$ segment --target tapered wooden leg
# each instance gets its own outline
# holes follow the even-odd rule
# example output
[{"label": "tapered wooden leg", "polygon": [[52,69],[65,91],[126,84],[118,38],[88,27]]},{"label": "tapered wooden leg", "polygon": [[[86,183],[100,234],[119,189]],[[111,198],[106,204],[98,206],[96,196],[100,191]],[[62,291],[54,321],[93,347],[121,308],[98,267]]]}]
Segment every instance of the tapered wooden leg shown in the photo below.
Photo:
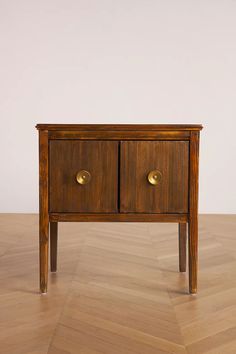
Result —
[{"label": "tapered wooden leg", "polygon": [[48,274],[48,232],[49,231],[48,224],[47,220],[41,220],[40,223],[40,230],[39,234],[40,244],[40,289],[41,293],[45,293],[47,292]]},{"label": "tapered wooden leg", "polygon": [[58,231],[58,223],[56,222],[50,222],[50,264],[51,272],[56,272],[57,270],[57,249]]},{"label": "tapered wooden leg", "polygon": [[188,234],[189,254],[189,290],[191,294],[193,294],[197,293],[197,286],[198,256],[198,230],[197,219],[195,216],[195,218],[189,221],[189,225],[188,230],[189,230]]},{"label": "tapered wooden leg", "polygon": [[187,223],[179,223],[179,271],[182,272],[186,272],[186,249],[187,241]]}]

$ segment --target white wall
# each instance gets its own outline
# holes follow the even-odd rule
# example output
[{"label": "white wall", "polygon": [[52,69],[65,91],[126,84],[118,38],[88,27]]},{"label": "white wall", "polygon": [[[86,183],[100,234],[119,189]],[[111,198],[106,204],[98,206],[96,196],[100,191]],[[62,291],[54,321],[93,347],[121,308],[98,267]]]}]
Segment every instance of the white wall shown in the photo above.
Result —
[{"label": "white wall", "polygon": [[38,208],[38,150],[37,133],[34,127],[36,123],[200,123],[206,128],[202,131],[201,142],[200,189],[200,213],[236,213],[236,193],[235,189],[236,173],[236,145],[235,141],[236,115],[236,0],[230,0],[92,0],[0,0],[0,118],[1,122],[0,155],[0,212],[36,212]]}]

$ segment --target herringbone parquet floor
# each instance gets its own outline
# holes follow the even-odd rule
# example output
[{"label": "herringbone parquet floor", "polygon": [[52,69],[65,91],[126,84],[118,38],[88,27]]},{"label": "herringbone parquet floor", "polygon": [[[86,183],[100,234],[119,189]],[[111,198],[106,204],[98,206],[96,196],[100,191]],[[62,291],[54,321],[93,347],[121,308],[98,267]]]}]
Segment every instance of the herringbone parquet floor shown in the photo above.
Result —
[{"label": "herringbone parquet floor", "polygon": [[197,296],[188,295],[188,282],[187,275],[178,273],[178,251],[177,224],[100,223],[75,223],[59,224],[59,261],[57,274],[49,274],[49,293],[43,296],[38,293],[38,224],[37,215],[9,214],[0,214],[0,354],[171,354],[236,354],[236,215],[205,215],[200,217],[200,234],[199,247],[200,251],[199,292]]}]

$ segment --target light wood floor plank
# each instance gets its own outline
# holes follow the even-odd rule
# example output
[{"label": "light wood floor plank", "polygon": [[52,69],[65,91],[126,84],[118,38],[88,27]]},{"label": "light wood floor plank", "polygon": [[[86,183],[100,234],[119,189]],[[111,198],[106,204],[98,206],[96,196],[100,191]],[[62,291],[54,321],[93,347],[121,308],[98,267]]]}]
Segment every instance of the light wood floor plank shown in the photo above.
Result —
[{"label": "light wood floor plank", "polygon": [[31,214],[0,214],[0,354],[202,354],[236,354],[236,348],[236,226],[236,215],[200,215],[199,260],[199,293],[195,296],[188,295],[188,275],[178,272],[178,232],[177,224],[113,223],[59,223],[59,239],[58,272],[49,276],[49,292],[45,297],[38,293],[38,216]]}]

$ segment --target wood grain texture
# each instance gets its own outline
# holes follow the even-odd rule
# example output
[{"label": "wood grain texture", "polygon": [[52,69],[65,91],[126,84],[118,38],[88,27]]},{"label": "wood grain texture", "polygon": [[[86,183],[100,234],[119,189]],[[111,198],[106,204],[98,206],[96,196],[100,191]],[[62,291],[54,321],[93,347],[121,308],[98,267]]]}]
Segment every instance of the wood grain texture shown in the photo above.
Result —
[{"label": "wood grain texture", "polygon": [[49,291],[47,296],[40,296],[37,285],[38,265],[36,261],[38,254],[38,244],[34,241],[38,231],[38,214],[0,214],[0,228],[1,232],[0,247],[0,353],[7,354],[142,354],[234,354],[236,346],[236,279],[235,275],[236,263],[235,253],[236,245],[235,231],[236,227],[236,215],[199,215],[199,291],[197,296],[192,297],[188,296],[188,276],[178,272],[178,241],[176,224],[134,223],[74,223],[60,224],[60,233],[58,273],[49,273]]},{"label": "wood grain texture", "polygon": [[199,132],[191,132],[190,151],[190,175],[189,198],[189,222],[188,227],[189,263],[189,285],[190,293],[195,294],[197,291],[197,284],[198,262],[198,180],[199,158]]},{"label": "wood grain texture", "polygon": [[196,130],[198,131],[202,129],[202,125],[198,124],[37,124],[36,127],[39,130],[45,130],[52,131],[50,130],[65,131],[73,130],[84,131],[115,131],[150,131],[154,130],[167,131],[169,130],[174,131],[189,131]]},{"label": "wood grain texture", "polygon": [[[102,125],[58,124],[38,124],[37,128],[40,134],[40,268],[40,288],[45,293],[47,289],[48,255],[48,221],[52,222],[51,227],[51,269],[55,272],[57,265],[57,227],[56,223],[60,221],[78,221],[161,222],[168,222],[189,223],[189,281],[191,294],[197,292],[197,246],[198,240],[197,213],[198,183],[198,148],[199,132],[202,128],[202,125]],[[179,266],[181,271],[186,270],[186,240],[184,226],[179,225],[179,248],[180,262]],[[160,171],[162,178],[161,182],[155,187],[148,182],[147,176],[149,172],[156,169]],[[77,184],[76,175],[80,170],[87,170],[91,175],[91,181],[87,184]]]},{"label": "wood grain texture", "polygon": [[57,270],[57,254],[58,236],[58,223],[56,222],[50,222],[50,266],[51,272],[56,272]]},{"label": "wood grain texture", "polygon": [[107,213],[75,213],[50,213],[49,215],[50,221],[73,222],[176,222],[188,222],[188,214],[155,214],[147,213],[149,214],[139,213],[119,213],[115,214]]},{"label": "wood grain texture", "polygon": [[186,272],[186,255],[187,237],[187,223],[179,223],[178,228],[179,226],[179,271],[182,272]]},{"label": "wood grain texture", "polygon": [[190,131],[186,131],[182,130],[178,131],[173,130],[173,131],[168,130],[164,131],[154,130],[153,131],[149,130],[138,131],[134,130],[133,131],[125,130],[119,130],[97,131],[71,130],[69,131],[53,130],[49,132],[49,139],[58,139],[62,140],[69,139],[94,140],[190,140]]},{"label": "wood grain texture", "polygon": [[49,167],[48,154],[48,131],[40,131],[39,134],[39,232],[40,264],[40,288],[42,293],[47,293],[48,269],[48,251],[49,225],[48,202],[49,198],[48,191],[49,187],[48,178],[48,171]]},{"label": "wood grain texture", "polygon": [[[171,141],[141,142],[143,141],[127,142],[122,141],[121,146],[120,185],[120,212],[159,213],[188,213],[188,204],[189,150],[189,143],[186,141]],[[160,184],[156,186],[151,185],[147,180],[147,176],[149,172],[156,169],[160,171],[162,175],[162,179]]]},{"label": "wood grain texture", "polygon": [[[106,141],[81,141],[76,140],[72,141],[50,141],[50,212],[83,212],[116,212],[118,203],[117,197],[118,191],[118,143]],[[80,185],[76,180],[76,174],[81,170],[86,170],[90,172],[91,176],[91,181],[85,185]]]}]

